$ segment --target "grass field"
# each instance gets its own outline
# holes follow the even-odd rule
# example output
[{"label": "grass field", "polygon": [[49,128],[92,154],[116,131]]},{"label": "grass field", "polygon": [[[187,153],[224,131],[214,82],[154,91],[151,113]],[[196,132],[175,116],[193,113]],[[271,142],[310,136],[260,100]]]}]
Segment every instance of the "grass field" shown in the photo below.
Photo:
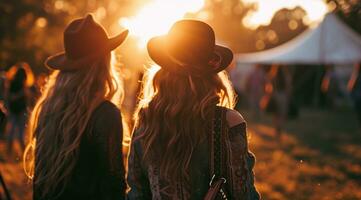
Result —
[{"label": "grass field", "polygon": [[351,110],[336,111],[320,111],[302,110],[298,119],[290,121],[287,124],[281,142],[274,137],[269,116],[263,117],[261,121],[257,122],[252,122],[252,118],[249,118],[250,147],[257,157],[257,163],[255,169],[257,186],[264,199],[273,200],[284,200],[288,199],[297,200],[319,200],[334,199],[351,200],[361,199],[361,134],[358,128],[356,117]]},{"label": "grass field", "polygon": [[[332,111],[319,111],[305,109],[302,110],[298,119],[290,121],[287,124],[281,142],[274,137],[270,117],[266,115],[260,120],[254,120],[245,111],[244,116],[248,122],[250,141],[250,147],[257,157],[257,161],[255,169],[257,186],[264,200],[335,200],[339,199],[346,200],[352,200],[361,199],[361,134],[358,128],[356,118],[352,110]],[[5,158],[4,151],[4,144],[0,142],[0,169],[10,189],[14,199],[24,200],[31,199],[31,186],[26,179],[21,167],[21,162],[14,158]]]}]

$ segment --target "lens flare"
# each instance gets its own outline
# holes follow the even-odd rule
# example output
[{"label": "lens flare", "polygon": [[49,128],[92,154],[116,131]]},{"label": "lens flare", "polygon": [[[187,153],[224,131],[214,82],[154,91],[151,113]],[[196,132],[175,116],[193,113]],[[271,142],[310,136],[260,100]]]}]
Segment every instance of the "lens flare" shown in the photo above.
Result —
[{"label": "lens flare", "polygon": [[[202,10],[206,0],[154,0],[139,9],[139,10],[135,16],[119,19],[118,24],[121,26],[130,30],[130,34],[138,39],[138,45],[141,49],[145,47],[147,41],[153,36],[165,34],[174,22],[183,18],[184,18],[187,13],[194,13]],[[275,13],[283,8],[292,9],[298,6],[306,11],[306,15],[303,19],[303,22],[308,25],[311,25],[322,20],[325,14],[328,12],[327,5],[324,0],[240,0],[242,3],[247,4],[255,3],[258,9],[251,11],[249,11],[242,21],[246,28],[255,29],[261,25],[268,25],[271,21]]]},{"label": "lens flare", "polygon": [[183,18],[188,13],[193,13],[199,11],[204,5],[204,0],[155,0],[149,4],[148,4],[141,9],[136,16],[128,18],[121,18],[118,23],[123,27],[124,27],[130,30],[130,34],[138,38],[139,40],[139,47],[145,47],[147,41],[152,37],[157,35],[161,35],[166,33],[174,22]]}]

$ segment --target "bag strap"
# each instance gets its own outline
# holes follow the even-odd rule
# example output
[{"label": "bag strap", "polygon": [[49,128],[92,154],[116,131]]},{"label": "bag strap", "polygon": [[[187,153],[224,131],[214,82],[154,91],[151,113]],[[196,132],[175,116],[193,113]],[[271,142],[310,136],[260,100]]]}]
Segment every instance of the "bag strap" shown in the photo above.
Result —
[{"label": "bag strap", "polygon": [[221,199],[227,199],[227,195],[225,193],[222,188],[223,184],[226,183],[226,179],[223,177],[224,173],[224,168],[222,164],[224,162],[225,156],[222,156],[223,150],[222,137],[222,133],[225,127],[225,114],[226,114],[225,110],[217,106],[215,110],[215,115],[213,123],[210,145],[211,149],[210,154],[210,163],[211,161],[210,170],[212,178],[209,184],[210,187],[204,199],[205,200],[214,200],[221,193]]},{"label": "bag strap", "polygon": [[213,169],[213,175],[214,175],[216,179],[222,178],[225,174],[224,162],[226,157],[223,145],[225,144],[221,141],[223,141],[226,118],[226,109],[217,106],[216,109],[216,115],[212,134],[213,140],[213,150],[214,148],[213,155],[213,164],[214,168]]}]

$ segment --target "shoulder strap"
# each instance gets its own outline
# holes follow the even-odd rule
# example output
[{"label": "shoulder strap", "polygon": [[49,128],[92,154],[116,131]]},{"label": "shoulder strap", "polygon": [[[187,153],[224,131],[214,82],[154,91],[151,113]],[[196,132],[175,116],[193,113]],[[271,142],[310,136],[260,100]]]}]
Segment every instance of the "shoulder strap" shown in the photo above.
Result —
[{"label": "shoulder strap", "polygon": [[225,157],[223,149],[222,137],[222,133],[224,132],[226,124],[225,118],[226,110],[221,107],[217,106],[215,110],[215,115],[213,121],[212,133],[210,139],[210,174],[211,176],[210,187],[204,199],[205,200],[212,200],[217,198],[217,196],[222,199],[226,199],[227,197],[222,187],[223,184],[226,183],[226,179],[224,177],[225,171],[223,163],[225,162]]},{"label": "shoulder strap", "polygon": [[225,110],[220,107],[216,107],[215,117],[214,119],[212,135],[213,147],[213,160],[210,162],[213,162],[213,172],[212,174],[216,177],[214,178],[218,178],[222,177],[223,173],[222,163],[223,159],[222,142],[222,131],[224,127],[224,121],[223,121],[225,113]]}]

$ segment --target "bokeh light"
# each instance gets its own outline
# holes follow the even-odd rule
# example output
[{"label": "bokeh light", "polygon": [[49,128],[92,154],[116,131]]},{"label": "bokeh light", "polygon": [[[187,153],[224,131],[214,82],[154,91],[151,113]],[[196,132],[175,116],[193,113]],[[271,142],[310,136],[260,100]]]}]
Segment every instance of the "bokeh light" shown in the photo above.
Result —
[{"label": "bokeh light", "polygon": [[296,8],[298,6],[305,10],[307,15],[303,18],[303,22],[308,25],[321,21],[326,13],[328,12],[328,7],[326,3],[322,0],[242,0],[246,4],[255,4],[257,8],[253,11],[250,11],[245,17],[242,22],[245,26],[251,29],[255,29],[261,25],[269,25],[273,17],[276,12],[283,8],[292,9]]},{"label": "bokeh light", "polygon": [[45,28],[43,27],[47,26],[47,22],[46,18],[42,17],[41,17],[37,19],[35,23],[37,27],[41,28]]},{"label": "bokeh light", "polygon": [[289,28],[292,30],[296,30],[298,27],[298,22],[295,20],[290,20],[288,24]]},{"label": "bokeh light", "polygon": [[203,0],[155,0],[141,8],[137,14],[133,17],[127,18],[121,18],[118,23],[123,27],[129,29],[131,35],[137,37],[139,40],[138,46],[141,48],[145,47],[146,42],[153,36],[167,33],[167,32],[173,23],[178,20],[184,18],[185,14],[189,13],[193,13],[198,11],[205,5]]}]

